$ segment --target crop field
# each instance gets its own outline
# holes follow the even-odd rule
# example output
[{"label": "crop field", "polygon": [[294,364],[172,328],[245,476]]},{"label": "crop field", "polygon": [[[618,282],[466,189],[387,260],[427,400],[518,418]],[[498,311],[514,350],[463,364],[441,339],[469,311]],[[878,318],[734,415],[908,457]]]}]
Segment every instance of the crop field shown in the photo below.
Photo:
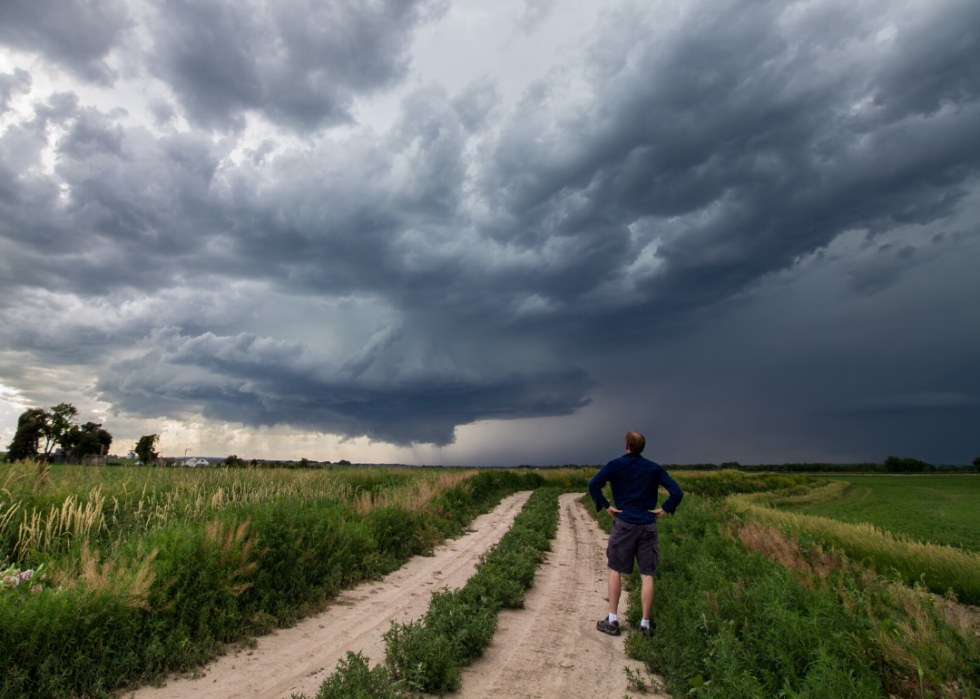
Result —
[{"label": "crop field", "polygon": [[838,500],[789,508],[794,511],[851,523],[870,523],[882,529],[920,541],[959,547],[980,553],[980,477],[973,475],[929,475],[873,476],[836,475],[831,478],[849,485]]}]

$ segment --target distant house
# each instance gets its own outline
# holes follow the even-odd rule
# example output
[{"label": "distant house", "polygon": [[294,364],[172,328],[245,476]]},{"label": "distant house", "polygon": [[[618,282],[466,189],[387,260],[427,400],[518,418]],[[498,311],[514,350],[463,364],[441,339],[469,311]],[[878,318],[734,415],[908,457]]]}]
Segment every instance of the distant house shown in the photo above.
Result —
[{"label": "distant house", "polygon": [[184,462],[184,466],[193,468],[198,467],[209,467],[210,465],[209,461],[204,458],[191,457]]},{"label": "distant house", "polygon": [[138,457],[137,456],[134,451],[129,451],[126,456],[126,459],[135,459]]}]

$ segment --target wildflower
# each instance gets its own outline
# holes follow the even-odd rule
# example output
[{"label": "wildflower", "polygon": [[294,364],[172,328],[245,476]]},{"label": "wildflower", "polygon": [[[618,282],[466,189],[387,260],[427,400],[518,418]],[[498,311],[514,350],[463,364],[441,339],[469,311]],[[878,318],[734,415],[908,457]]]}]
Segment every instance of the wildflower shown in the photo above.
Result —
[{"label": "wildflower", "polygon": [[33,570],[29,569],[20,572],[19,577],[20,581],[28,581],[32,578]]},{"label": "wildflower", "polygon": [[40,584],[36,585],[30,590],[31,594],[36,594],[41,592],[42,591],[42,587]]},{"label": "wildflower", "polygon": [[20,581],[19,577],[5,576],[3,579],[3,584],[13,588],[17,587]]}]

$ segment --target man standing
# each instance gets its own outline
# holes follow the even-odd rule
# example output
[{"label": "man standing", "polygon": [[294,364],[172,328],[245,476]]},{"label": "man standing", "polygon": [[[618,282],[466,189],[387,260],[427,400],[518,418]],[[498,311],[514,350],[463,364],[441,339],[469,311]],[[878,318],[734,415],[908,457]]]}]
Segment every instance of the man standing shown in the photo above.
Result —
[{"label": "man standing", "polygon": [[[597,622],[597,630],[616,636],[621,633],[617,615],[621,589],[621,575],[632,573],[635,557],[641,576],[642,617],[640,632],[646,635],[652,634],[650,617],[654,595],[653,576],[659,564],[659,539],[656,521],[666,512],[673,514],[683,497],[683,491],[662,466],[640,456],[645,445],[645,439],[639,432],[630,431],[625,434],[627,454],[606,464],[589,483],[589,492],[596,504],[596,511],[605,508],[615,521],[607,546],[607,564],[610,571],[608,588],[609,598],[609,617]],[[657,508],[658,490],[662,485],[670,495],[662,507]],[[608,481],[617,507],[612,507],[601,491]]]}]

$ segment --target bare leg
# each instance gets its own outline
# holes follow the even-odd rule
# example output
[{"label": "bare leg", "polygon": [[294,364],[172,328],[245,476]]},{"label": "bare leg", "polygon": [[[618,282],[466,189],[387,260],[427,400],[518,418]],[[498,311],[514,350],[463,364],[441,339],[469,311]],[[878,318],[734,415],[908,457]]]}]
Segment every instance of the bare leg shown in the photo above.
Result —
[{"label": "bare leg", "polygon": [[641,597],[643,618],[649,621],[653,602],[655,589],[653,576],[640,575],[642,584],[641,591]]},{"label": "bare leg", "polygon": [[609,608],[610,614],[618,614],[618,608],[621,592],[621,573],[610,569],[608,588]]}]

